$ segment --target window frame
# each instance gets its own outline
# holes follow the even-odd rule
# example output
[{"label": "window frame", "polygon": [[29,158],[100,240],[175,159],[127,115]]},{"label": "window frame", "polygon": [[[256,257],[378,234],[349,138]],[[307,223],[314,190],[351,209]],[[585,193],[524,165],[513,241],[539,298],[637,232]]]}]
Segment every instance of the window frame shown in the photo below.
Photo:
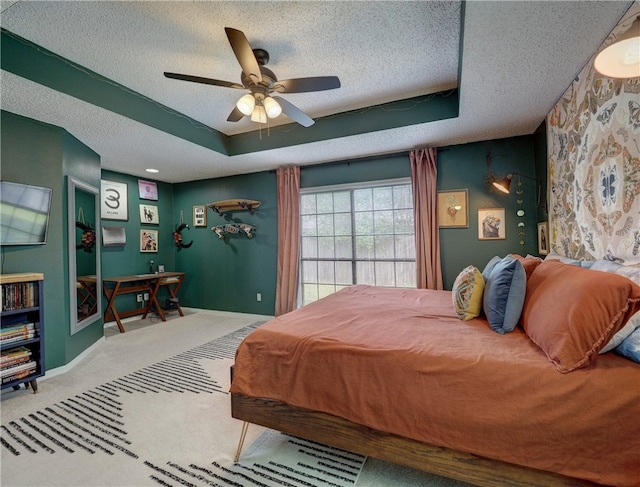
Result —
[{"label": "window frame", "polygon": [[[354,192],[360,189],[371,189],[385,187],[409,185],[411,193],[411,208],[413,212],[413,190],[410,177],[397,178],[330,185],[308,187],[300,189],[300,229],[299,242],[300,246],[298,280],[297,307],[303,306],[304,295],[303,284],[303,267],[305,261],[312,261],[351,262],[351,271],[353,283],[357,283],[357,262],[390,262],[394,264],[403,262],[416,263],[416,257],[410,258],[399,258],[395,257],[386,259],[382,258],[357,258],[356,237],[357,237],[355,216],[356,212],[353,197]],[[335,257],[330,258],[314,257],[305,259],[303,255],[303,219],[305,215],[302,210],[302,202],[303,196],[311,194],[331,193],[349,190],[351,197],[350,213],[351,225],[351,258],[341,258]],[[412,214],[413,226],[411,234],[415,242],[415,221]],[[336,282],[335,275],[333,286],[340,286]],[[394,231],[393,235],[402,235]],[[329,214],[336,215],[335,210]],[[418,287],[415,282],[412,288]],[[333,238],[337,237],[334,230]],[[315,216],[320,214],[316,211]]]}]

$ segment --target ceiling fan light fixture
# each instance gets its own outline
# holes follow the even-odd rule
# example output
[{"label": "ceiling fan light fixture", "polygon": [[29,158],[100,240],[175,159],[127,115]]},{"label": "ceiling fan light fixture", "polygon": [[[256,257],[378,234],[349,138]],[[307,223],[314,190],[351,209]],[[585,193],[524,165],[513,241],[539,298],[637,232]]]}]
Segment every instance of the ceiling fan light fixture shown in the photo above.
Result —
[{"label": "ceiling fan light fixture", "polygon": [[254,109],[252,114],[251,115],[251,119],[253,122],[262,123],[267,123],[267,114],[264,106],[260,105],[256,105]]},{"label": "ceiling fan light fixture", "polygon": [[240,78],[242,84],[205,77],[169,72],[164,72],[165,77],[178,80],[237,89],[247,89],[251,92],[241,97],[227,118],[227,122],[238,122],[245,117],[250,117],[252,121],[266,124],[270,118],[275,118],[284,113],[289,118],[304,127],[309,127],[314,124],[314,120],[294,105],[285,99],[278,96],[270,97],[270,93],[302,93],[337,89],[341,87],[340,79],[336,76],[319,76],[278,80],[277,76],[269,69],[265,67],[269,60],[269,55],[266,50],[259,48],[253,48],[243,32],[233,28],[225,27],[228,40],[235,56],[242,69]]},{"label": "ceiling fan light fixture", "polygon": [[618,38],[615,42],[604,49],[596,56],[594,63],[594,68],[602,75],[612,78],[629,78],[640,77],[640,15],[638,15],[627,31]]},{"label": "ceiling fan light fixture", "polygon": [[244,115],[248,116],[253,114],[255,105],[255,97],[251,94],[246,94],[239,99],[236,106]]},{"label": "ceiling fan light fixture", "polygon": [[279,116],[282,112],[282,108],[276,100],[269,96],[267,96],[264,100],[263,104],[266,111],[267,116],[270,118],[275,118]]}]

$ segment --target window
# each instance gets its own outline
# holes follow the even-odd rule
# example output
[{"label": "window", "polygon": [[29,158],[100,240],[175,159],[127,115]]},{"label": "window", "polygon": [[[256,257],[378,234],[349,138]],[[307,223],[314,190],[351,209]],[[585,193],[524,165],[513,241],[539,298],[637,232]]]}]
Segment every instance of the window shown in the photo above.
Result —
[{"label": "window", "polygon": [[301,227],[300,304],[305,305],[352,284],[367,284],[380,286],[410,288],[416,288],[416,273],[413,207],[411,184],[405,180],[389,182],[371,183],[367,186],[320,188],[301,192]]}]

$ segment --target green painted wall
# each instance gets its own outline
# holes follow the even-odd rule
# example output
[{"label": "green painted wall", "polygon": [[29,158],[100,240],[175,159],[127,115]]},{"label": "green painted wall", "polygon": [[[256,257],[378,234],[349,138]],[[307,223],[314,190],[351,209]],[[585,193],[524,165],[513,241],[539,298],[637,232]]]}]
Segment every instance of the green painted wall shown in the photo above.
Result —
[{"label": "green painted wall", "polygon": [[102,319],[74,335],[70,336],[69,310],[70,306],[68,294],[67,208],[66,179],[67,172],[90,183],[94,183],[100,172],[100,157],[62,129],[7,112],[1,111],[1,139],[2,179],[52,188],[53,192],[47,245],[41,246],[2,247],[2,273],[31,272],[42,272],[45,276],[44,292],[45,306],[45,365],[47,369],[65,365],[102,336]]},{"label": "green painted wall", "polygon": [[405,154],[385,157],[364,159],[306,167],[301,167],[301,188],[306,188],[371,181],[410,177],[409,155]]},{"label": "green painted wall", "polygon": [[[440,228],[442,264],[444,287],[450,289],[458,273],[467,265],[474,265],[482,270],[490,258],[496,255],[504,256],[509,253],[529,254],[537,254],[536,199],[536,182],[522,177],[524,218],[520,219],[515,215],[518,208],[516,196],[513,191],[516,187],[517,175],[512,182],[512,193],[507,195],[490,188],[487,182],[488,168],[486,162],[487,153],[491,153],[492,165],[491,169],[496,175],[501,177],[515,171],[535,178],[532,135],[447,147],[438,152],[438,190],[468,189],[469,199],[469,228]],[[505,208],[505,219],[506,239],[484,241],[478,240],[478,208]],[[517,224],[521,219],[525,224],[524,246],[520,246],[519,228]]]},{"label": "green painted wall", "polygon": [[[64,179],[64,210],[63,220],[65,229],[70,225],[75,226],[75,221],[68,222],[68,177],[73,177],[99,189],[100,185],[101,163],[99,155],[65,131],[60,128],[63,142],[62,163],[63,174],[67,176]],[[101,316],[100,319],[79,331],[67,339],[65,354],[65,364],[71,361],[90,346],[102,337],[104,333],[103,328],[104,322]],[[67,297],[67,323],[70,319],[70,313],[76,313],[75,306],[72,310]],[[68,242],[68,235],[65,230],[65,249],[75,247],[75,242]],[[68,253],[64,252],[64,268],[68,270]],[[85,215],[93,225],[97,226],[92,215]],[[67,271],[65,283],[69,283]],[[76,259],[80,254],[76,252]],[[92,257],[94,254],[86,254]]]},{"label": "green painted wall", "polygon": [[[178,184],[174,186],[175,202],[174,213],[184,212],[186,222],[190,224],[190,229],[183,231],[184,242],[194,241],[191,247],[176,252],[176,269],[187,273],[180,295],[181,304],[191,307],[268,315],[274,315],[277,254],[277,230],[276,177],[275,172],[261,172],[252,174]],[[247,211],[238,211],[221,216],[207,208],[207,227],[193,227],[193,207],[231,198],[243,198],[261,201],[261,207],[252,215]],[[223,241],[210,228],[232,222],[241,222],[255,225],[256,231],[254,238],[250,239],[242,235],[227,235]],[[262,293],[262,302],[256,300],[256,293]]]},{"label": "green painted wall", "polygon": [[[518,207],[515,195],[504,195],[492,189],[486,184],[487,174],[486,156],[490,151],[492,155],[492,168],[495,173],[502,176],[514,171],[534,177],[533,136],[528,136],[446,147],[438,150],[438,190],[467,189],[469,193],[469,227],[462,229],[444,228],[440,230],[442,267],[445,288],[450,289],[458,273],[465,267],[472,264],[482,269],[491,257],[515,252],[524,254],[537,252],[536,221],[536,182],[523,178],[525,221],[525,245],[521,247],[516,214]],[[387,157],[321,165],[301,169],[301,188],[338,184],[410,177],[409,155],[405,154]],[[491,207],[506,208],[506,240],[479,241],[477,231],[477,209]]]},{"label": "green painted wall", "polygon": [[[219,200],[241,197],[260,200],[263,204],[254,216],[244,212],[235,212],[226,219],[207,209],[207,227],[191,228],[183,232],[186,242],[193,240],[193,247],[176,252],[176,269],[188,272],[181,293],[181,304],[191,307],[263,314],[274,314],[277,253],[277,220],[275,172],[266,172],[174,185],[175,213],[184,212],[186,221],[192,223],[193,205],[203,205]],[[469,229],[440,229],[445,289],[450,289],[460,269],[472,264],[482,268],[491,257],[514,252],[536,254],[536,182],[522,178],[524,190],[525,228],[524,247],[519,244],[517,206],[515,194],[505,195],[491,190],[485,182],[487,177],[486,154],[492,152],[493,172],[502,175],[515,171],[534,177],[533,136],[528,136],[442,148],[438,156],[438,186],[442,189],[469,189]],[[304,188],[406,177],[410,176],[409,155],[402,155],[347,161],[301,168],[301,187]],[[486,207],[500,207],[506,210],[506,240],[480,241],[477,235],[477,209]],[[228,221],[241,221],[256,225],[257,233],[253,241],[241,236],[232,236],[220,241],[210,228]],[[262,294],[262,302],[255,301],[257,292]]]},{"label": "green painted wall", "polygon": [[[127,184],[128,221],[102,219],[102,226],[124,227],[126,236],[126,245],[114,247],[102,247],[102,278],[109,277],[143,274],[149,272],[149,261],[153,259],[156,270],[158,264],[164,265],[167,271],[175,270],[175,251],[172,234],[179,217],[173,210],[173,189],[172,185],[154,180],[150,178],[140,178],[110,171],[102,170],[102,179],[119,182]],[[158,230],[158,253],[149,253],[140,251],[140,230]],[[144,200],[139,197],[138,180],[156,182],[158,190],[158,200]],[[156,206],[158,210],[159,224],[155,225],[140,223],[140,204]],[[126,310],[135,308],[141,305],[135,301],[135,294],[118,296],[116,303],[118,309]],[[107,305],[106,299],[103,299],[103,310]]]},{"label": "green painted wall", "polygon": [[[123,247],[102,247],[102,277],[147,273],[151,259],[169,269],[188,273],[180,293],[181,306],[269,315],[274,314],[277,254],[276,174],[272,171],[170,185],[158,181],[158,202],[139,199],[137,177],[100,169],[99,156],[61,129],[2,111],[2,179],[52,187],[54,192],[49,244],[41,247],[3,248],[3,273],[40,271],[46,274],[45,291],[47,322],[47,369],[66,364],[102,336],[102,321],[92,325],[73,336],[69,336],[69,302],[67,294],[66,176],[70,175],[99,187],[100,178],[128,184],[128,221],[102,220],[101,226],[124,226],[128,243]],[[471,263],[482,268],[491,257],[512,252],[536,254],[536,223],[540,218],[536,203],[536,182],[523,178],[525,227],[524,246],[519,244],[516,196],[498,193],[488,187],[486,157],[491,152],[493,173],[500,176],[515,171],[534,177],[537,168],[541,180],[546,180],[544,132],[539,129],[535,135],[446,147],[438,151],[438,189],[469,189],[469,229],[440,229],[445,288],[450,288],[460,270]],[[409,156],[405,154],[301,167],[301,188],[410,177]],[[263,203],[254,216],[244,210],[221,216],[207,209],[207,227],[193,227],[193,206],[231,198],[257,199]],[[477,234],[477,209],[487,207],[506,208],[506,240],[479,241]],[[210,228],[227,222],[247,222],[257,227],[254,239],[232,234],[221,241]],[[139,252],[140,229],[158,229],[160,250],[156,253]],[[142,225],[139,214],[139,204],[158,206],[160,225]],[[181,211],[190,228],[183,231],[184,243],[194,241],[190,248],[178,250],[174,244],[172,234],[180,219]],[[133,296],[122,296],[117,304],[124,308],[139,306]],[[262,293],[262,302],[256,300],[256,293]]]}]

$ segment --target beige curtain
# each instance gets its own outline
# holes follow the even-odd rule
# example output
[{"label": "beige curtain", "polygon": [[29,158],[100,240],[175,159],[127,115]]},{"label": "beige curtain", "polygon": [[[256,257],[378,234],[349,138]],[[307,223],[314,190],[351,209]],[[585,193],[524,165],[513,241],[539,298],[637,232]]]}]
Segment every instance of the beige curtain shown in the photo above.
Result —
[{"label": "beige curtain", "polygon": [[435,148],[415,150],[410,152],[411,174],[413,194],[416,247],[417,281],[417,289],[443,289],[438,222],[437,193],[437,152]]},{"label": "beige curtain", "polygon": [[300,214],[299,204],[300,200],[300,168],[296,166],[278,168],[276,172],[277,180],[278,233],[277,285],[276,290],[275,316],[279,316],[296,308],[296,299],[298,282]]}]

